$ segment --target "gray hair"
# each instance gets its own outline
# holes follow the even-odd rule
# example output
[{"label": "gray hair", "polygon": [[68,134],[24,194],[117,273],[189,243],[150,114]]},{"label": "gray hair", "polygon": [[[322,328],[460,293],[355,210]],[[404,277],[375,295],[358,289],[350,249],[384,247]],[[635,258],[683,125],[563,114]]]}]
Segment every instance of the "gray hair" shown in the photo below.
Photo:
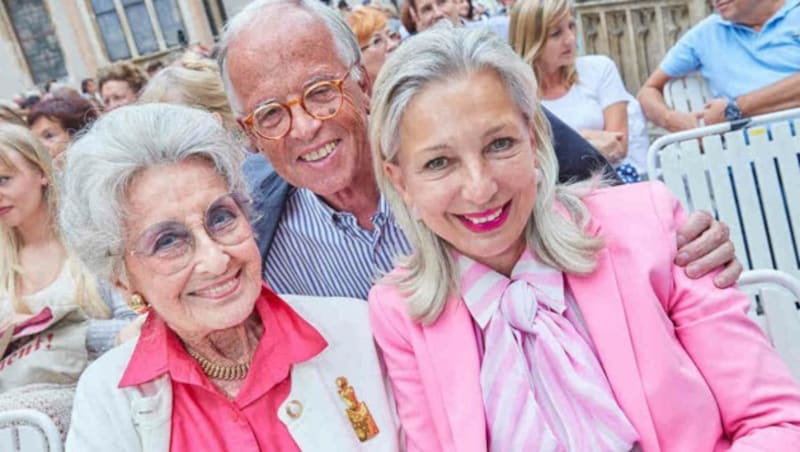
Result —
[{"label": "gray hair", "polygon": [[59,219],[65,240],[87,267],[99,277],[109,279],[123,275],[123,263],[127,192],[133,177],[150,167],[173,164],[190,159],[203,159],[209,162],[224,179],[232,192],[246,193],[240,170],[242,152],[234,140],[211,113],[183,106],[154,103],[150,104],[129,106],[112,111],[95,122],[91,129],[69,147],[62,177],[61,205]]},{"label": "gray hair", "polygon": [[[397,264],[408,271],[387,276],[382,283],[397,285],[409,298],[408,307],[410,316],[424,323],[434,322],[444,309],[448,295],[458,291],[458,273],[451,256],[448,245],[422,222],[415,219],[384,171],[384,163],[396,163],[401,144],[399,132],[404,113],[412,99],[432,83],[466,77],[482,70],[492,70],[498,75],[527,122],[532,125],[535,135],[539,173],[537,178],[538,192],[533,211],[526,229],[527,244],[542,261],[565,272],[584,274],[591,272],[596,265],[596,255],[602,246],[602,240],[588,235],[584,230],[588,220],[588,212],[579,198],[592,188],[588,183],[557,187],[558,164],[552,144],[550,126],[538,104],[535,76],[530,66],[524,63],[505,42],[491,32],[481,28],[454,28],[446,24],[441,24],[417,36],[410,38],[389,57],[376,81],[371,104],[370,137],[375,175],[382,192],[386,197],[415,251],[409,256],[399,258]],[[554,201],[566,207],[569,219],[554,210]]]},{"label": "gray hair", "polygon": [[[244,114],[236,92],[230,80],[230,75],[227,68],[227,61],[229,46],[243,32],[250,29],[259,18],[266,14],[268,9],[283,5],[291,5],[308,12],[322,21],[330,32],[338,53],[339,58],[346,67],[352,67],[350,75],[355,82],[361,80],[361,71],[357,65],[361,60],[361,50],[356,38],[348,25],[337,11],[318,0],[254,0],[227,22],[222,36],[218,44],[218,61],[225,90],[231,107],[235,115],[240,116]],[[263,58],[271,58],[266,53]]]}]

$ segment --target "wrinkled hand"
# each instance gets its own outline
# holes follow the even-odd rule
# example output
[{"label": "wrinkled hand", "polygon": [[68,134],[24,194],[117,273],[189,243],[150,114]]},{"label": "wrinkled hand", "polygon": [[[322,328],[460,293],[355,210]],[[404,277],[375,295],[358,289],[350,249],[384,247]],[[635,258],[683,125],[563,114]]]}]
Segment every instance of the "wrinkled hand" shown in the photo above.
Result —
[{"label": "wrinkled hand", "polygon": [[709,125],[728,121],[725,115],[725,110],[727,106],[728,102],[726,99],[720,98],[716,98],[707,102],[702,113],[702,118],[707,126]]},{"label": "wrinkled hand", "polygon": [[618,163],[624,156],[624,152],[622,145],[623,134],[618,132],[601,131],[593,130],[583,130],[580,134],[601,153],[611,165]]},{"label": "wrinkled hand", "polygon": [[736,282],[743,269],[741,264],[736,260],[734,247],[729,237],[729,230],[726,224],[715,220],[708,212],[697,211],[690,214],[686,223],[677,232],[677,238],[678,252],[675,260],[675,264],[685,268],[686,275],[693,279],[697,279],[712,271],[722,268],[724,269],[714,278],[714,284],[720,288],[729,287]]},{"label": "wrinkled hand", "polygon": [[115,345],[119,345],[129,340],[134,338],[139,335],[142,326],[147,317],[147,313],[140,315],[135,319],[127,325],[121,329],[117,336],[115,340]]},{"label": "wrinkled hand", "polygon": [[671,132],[675,132],[697,128],[701,124],[697,121],[703,117],[703,112],[697,112],[687,113],[671,110],[665,117],[665,128]]}]

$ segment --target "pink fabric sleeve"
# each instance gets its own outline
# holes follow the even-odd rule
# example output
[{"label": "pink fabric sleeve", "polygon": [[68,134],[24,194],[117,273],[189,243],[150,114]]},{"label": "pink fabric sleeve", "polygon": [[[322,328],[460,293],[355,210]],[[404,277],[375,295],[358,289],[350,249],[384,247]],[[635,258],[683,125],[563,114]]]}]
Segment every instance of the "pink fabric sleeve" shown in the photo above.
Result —
[{"label": "pink fabric sleeve", "polygon": [[[732,442],[731,451],[800,450],[800,388],[761,330],[747,315],[750,299],[736,288],[718,289],[713,285],[713,274],[694,280],[687,277],[683,268],[673,265],[674,286],[664,308],[675,326],[678,339],[704,377],[718,403],[724,430]],[[666,237],[675,237],[676,230],[686,221],[686,215],[676,198],[661,184],[652,184],[653,204],[664,228]]]},{"label": "pink fabric sleeve", "polygon": [[399,415],[404,433],[408,452],[445,450],[439,442],[435,429],[422,377],[411,341],[409,330],[413,325],[406,314],[402,297],[393,287],[378,283],[371,290],[368,297],[370,322],[376,342],[381,350],[394,392]]}]

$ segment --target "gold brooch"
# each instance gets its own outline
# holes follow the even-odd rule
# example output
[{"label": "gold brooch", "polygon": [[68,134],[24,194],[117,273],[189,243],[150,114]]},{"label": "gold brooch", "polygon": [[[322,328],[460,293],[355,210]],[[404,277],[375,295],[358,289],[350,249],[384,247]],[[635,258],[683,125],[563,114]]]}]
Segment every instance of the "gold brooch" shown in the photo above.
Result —
[{"label": "gold brooch", "polygon": [[369,440],[378,434],[379,430],[367,406],[364,402],[359,402],[352,386],[349,385],[346,377],[337,377],[336,384],[338,388],[338,393],[347,406],[345,411],[352,426],[359,440],[362,442]]}]

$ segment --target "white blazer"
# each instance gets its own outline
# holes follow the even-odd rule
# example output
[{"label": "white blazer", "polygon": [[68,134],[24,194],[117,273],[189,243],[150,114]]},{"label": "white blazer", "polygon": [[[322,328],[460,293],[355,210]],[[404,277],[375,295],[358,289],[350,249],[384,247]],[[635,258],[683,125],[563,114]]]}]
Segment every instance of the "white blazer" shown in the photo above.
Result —
[{"label": "white blazer", "polygon": [[[315,327],[328,343],[328,347],[310,360],[294,365],[291,371],[291,392],[278,411],[278,416],[302,451],[401,451],[399,423],[395,411],[394,400],[371,334],[367,313],[367,303],[363,300],[280,295],[298,314]],[[130,341],[103,355],[84,372],[78,383],[66,445],[66,451],[156,452],[169,450],[171,428],[172,394],[171,382],[166,375],[154,381],[135,387],[117,388],[135,347],[135,341]],[[346,406],[337,392],[336,381],[337,377],[345,377],[356,392],[358,399],[366,403],[380,431],[371,439],[360,442],[345,412]],[[293,403],[295,418],[290,417],[286,408],[288,403]],[[303,410],[297,415],[296,402]]]}]

